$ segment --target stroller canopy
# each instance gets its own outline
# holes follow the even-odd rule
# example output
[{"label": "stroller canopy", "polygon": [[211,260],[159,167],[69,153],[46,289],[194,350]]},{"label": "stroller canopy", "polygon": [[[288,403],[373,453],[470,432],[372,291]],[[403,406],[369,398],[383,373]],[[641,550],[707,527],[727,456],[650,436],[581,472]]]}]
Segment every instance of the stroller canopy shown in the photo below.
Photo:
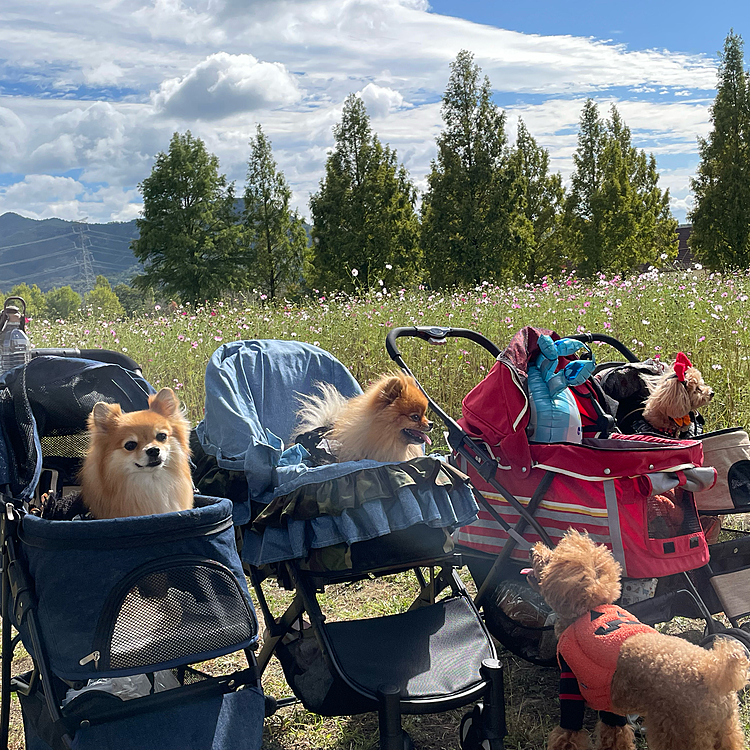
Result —
[{"label": "stroller canopy", "polygon": [[346,398],[360,394],[362,389],[346,368],[333,356],[315,346],[299,342],[264,340],[229,343],[219,348],[210,359],[206,373],[206,402],[204,419],[195,430],[205,452],[215,456],[221,468],[244,472],[249,493],[244,498],[235,498],[234,521],[239,526],[258,516],[253,530],[245,535],[242,558],[254,566],[307,556],[310,550],[341,544],[349,545],[381,536],[419,524],[450,531],[476,518],[477,506],[462,474],[438,459],[426,455],[403,463],[382,463],[370,460],[344,462],[323,466],[309,466],[309,453],[300,445],[285,446],[295,424],[300,395],[311,394],[318,382],[332,383]]}]

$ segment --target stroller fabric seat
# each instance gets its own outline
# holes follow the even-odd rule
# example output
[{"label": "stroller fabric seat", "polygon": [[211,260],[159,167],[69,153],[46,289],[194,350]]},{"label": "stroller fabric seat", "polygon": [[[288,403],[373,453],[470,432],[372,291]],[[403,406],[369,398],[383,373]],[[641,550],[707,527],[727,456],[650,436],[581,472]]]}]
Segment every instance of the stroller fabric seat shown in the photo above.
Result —
[{"label": "stroller fabric seat", "polygon": [[[482,661],[495,656],[487,631],[478,626],[479,614],[465,597],[455,597],[402,614],[344,622],[331,623],[327,628],[332,644],[332,651],[344,669],[363,689],[375,693],[383,683],[392,683],[398,688],[402,699],[418,701],[440,697],[447,699],[479,684]],[[367,643],[368,649],[363,654],[362,643]],[[390,658],[384,660],[382,654],[389,654]]]}]

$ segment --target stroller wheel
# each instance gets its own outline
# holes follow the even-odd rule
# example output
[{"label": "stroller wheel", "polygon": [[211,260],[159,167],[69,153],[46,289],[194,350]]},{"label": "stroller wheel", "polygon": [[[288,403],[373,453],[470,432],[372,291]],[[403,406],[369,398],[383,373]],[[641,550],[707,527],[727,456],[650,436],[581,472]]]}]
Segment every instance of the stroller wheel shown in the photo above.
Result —
[{"label": "stroller wheel", "polygon": [[483,720],[482,716],[485,706],[481,703],[477,703],[471,712],[466,713],[462,718],[459,730],[460,746],[461,750],[503,750],[503,745],[502,740],[497,739],[495,740],[483,739]]},{"label": "stroller wheel", "polygon": [[716,639],[721,638],[730,638],[740,643],[743,647],[748,658],[750,659],[750,632],[742,628],[729,628],[717,633],[711,634],[705,637],[699,644],[702,648],[711,649]]}]

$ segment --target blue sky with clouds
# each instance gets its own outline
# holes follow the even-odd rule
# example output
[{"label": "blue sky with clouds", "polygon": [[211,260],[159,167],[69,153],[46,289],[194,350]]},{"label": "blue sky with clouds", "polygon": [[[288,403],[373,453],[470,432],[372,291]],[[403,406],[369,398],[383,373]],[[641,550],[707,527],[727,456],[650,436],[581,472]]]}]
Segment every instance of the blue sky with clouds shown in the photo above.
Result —
[{"label": "blue sky with clouds", "polygon": [[493,85],[495,101],[506,110],[512,138],[519,116],[551,155],[552,167],[569,177],[581,108],[587,96],[596,99],[603,114],[616,103],[638,146],[656,154],[662,186],[670,188],[674,215],[682,222],[690,205],[689,179],[697,164],[697,138],[710,130],[709,108],[715,94],[717,55],[730,28],[743,35],[750,34],[750,6],[743,0],[706,4],[633,0],[625,5],[591,0],[533,0],[517,4],[470,0],[194,0],[4,0],[0,5],[0,212],[14,211],[33,218],[58,217],[96,221],[127,220],[136,217],[141,206],[137,183],[149,174],[156,153],[167,148],[172,132],[190,129],[219,157],[222,170],[242,188],[250,138],[259,122],[273,143],[275,157],[293,189],[296,203],[305,216],[309,194],[317,188],[345,96],[358,91],[382,140],[394,146],[420,189],[424,187],[441,125],[440,102],[452,61],[460,49],[469,49]]}]

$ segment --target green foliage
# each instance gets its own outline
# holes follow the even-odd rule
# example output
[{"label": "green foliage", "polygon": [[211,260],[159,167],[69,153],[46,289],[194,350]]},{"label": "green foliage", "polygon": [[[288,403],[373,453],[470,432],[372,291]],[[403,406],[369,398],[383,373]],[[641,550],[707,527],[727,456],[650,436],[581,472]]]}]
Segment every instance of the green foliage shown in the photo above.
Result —
[{"label": "green foliage", "polygon": [[690,180],[695,200],[694,208],[689,215],[693,225],[690,245],[696,256],[712,269],[747,268],[750,264],[750,77],[743,67],[743,42],[740,36],[730,32],[725,41],[718,73],[717,95],[711,110],[713,129],[707,138],[699,138],[700,161],[695,178]]},{"label": "green foliage", "polygon": [[573,156],[575,168],[571,178],[571,187],[566,199],[563,220],[566,244],[572,262],[583,276],[610,271],[625,273],[644,263],[658,264],[675,257],[677,251],[676,222],[669,209],[669,191],[659,190],[655,158],[632,146],[630,130],[623,122],[616,108],[612,105],[610,119],[605,122],[600,118],[596,104],[590,98],[585,104],[581,116],[577,150]]},{"label": "green foliage", "polygon": [[65,286],[59,288],[53,289],[46,293],[45,298],[45,315],[51,320],[68,320],[79,312],[82,302],[82,297],[69,286]]},{"label": "green foliage", "polygon": [[183,135],[174,133],[167,153],[162,152],[157,155],[151,175],[139,184],[144,201],[143,216],[136,221],[141,236],[131,243],[134,254],[145,266],[144,273],[134,278],[133,283],[141,290],[152,288],[159,291],[165,296],[194,304],[218,298],[228,291],[242,288],[246,281],[247,272],[237,219],[233,187],[219,171],[218,158],[207,151],[204,143],[189,132]]},{"label": "green foliage", "polygon": [[551,174],[549,170],[549,151],[538,146],[523,122],[519,120],[516,143],[511,152],[510,161],[512,167],[516,172],[523,200],[521,209],[531,233],[531,240],[525,244],[526,255],[520,259],[519,271],[528,282],[546,275],[558,275],[563,268],[565,255],[561,234],[561,215],[564,192],[561,175],[557,173]]},{"label": "green foliage", "polygon": [[258,290],[273,299],[291,287],[298,287],[301,282],[305,255],[307,248],[307,235],[303,224],[297,213],[290,208],[292,193],[282,172],[278,171],[272,152],[271,143],[258,124],[255,138],[250,141],[251,153],[248,163],[244,200],[243,222],[246,233],[245,243],[248,248],[247,266],[249,270],[249,282],[255,285]]},{"label": "green foliage", "polygon": [[27,318],[35,319],[41,316],[45,310],[45,298],[44,294],[36,284],[29,285],[24,282],[13,287],[7,296],[19,296],[23,298],[26,303],[26,314]]},{"label": "green foliage", "polygon": [[[398,166],[396,152],[383,145],[372,132],[364,103],[354,94],[345,100],[341,122],[334,127],[335,146],[326,163],[326,173],[318,192],[311,197],[310,204],[313,221],[311,257],[310,261],[311,283],[321,289],[352,291],[358,283],[371,286],[382,280],[386,287],[406,285],[418,277],[420,262],[418,217],[415,212],[416,191],[403,165]],[[352,275],[355,268],[358,275],[355,280]]]},{"label": "green foliage", "polygon": [[506,144],[505,115],[492,103],[490,82],[486,77],[480,82],[480,68],[474,63],[472,54],[463,50],[451,65],[451,74],[443,97],[442,112],[445,128],[437,138],[438,155],[432,166],[422,206],[422,244],[425,254],[425,263],[432,286],[509,279],[523,272],[521,259],[528,259],[533,232],[529,221],[522,211],[523,195],[518,173],[511,162]]},{"label": "green foliage", "polygon": [[117,295],[113,290],[109,282],[106,277],[102,275],[97,275],[94,288],[84,296],[84,304],[90,309],[92,314],[96,317],[106,318],[111,320],[124,317],[125,311]]},{"label": "green foliage", "polygon": [[145,291],[138,290],[124,283],[120,283],[115,286],[113,290],[125,312],[126,315],[131,315],[153,309],[155,302],[153,292],[150,288]]}]

